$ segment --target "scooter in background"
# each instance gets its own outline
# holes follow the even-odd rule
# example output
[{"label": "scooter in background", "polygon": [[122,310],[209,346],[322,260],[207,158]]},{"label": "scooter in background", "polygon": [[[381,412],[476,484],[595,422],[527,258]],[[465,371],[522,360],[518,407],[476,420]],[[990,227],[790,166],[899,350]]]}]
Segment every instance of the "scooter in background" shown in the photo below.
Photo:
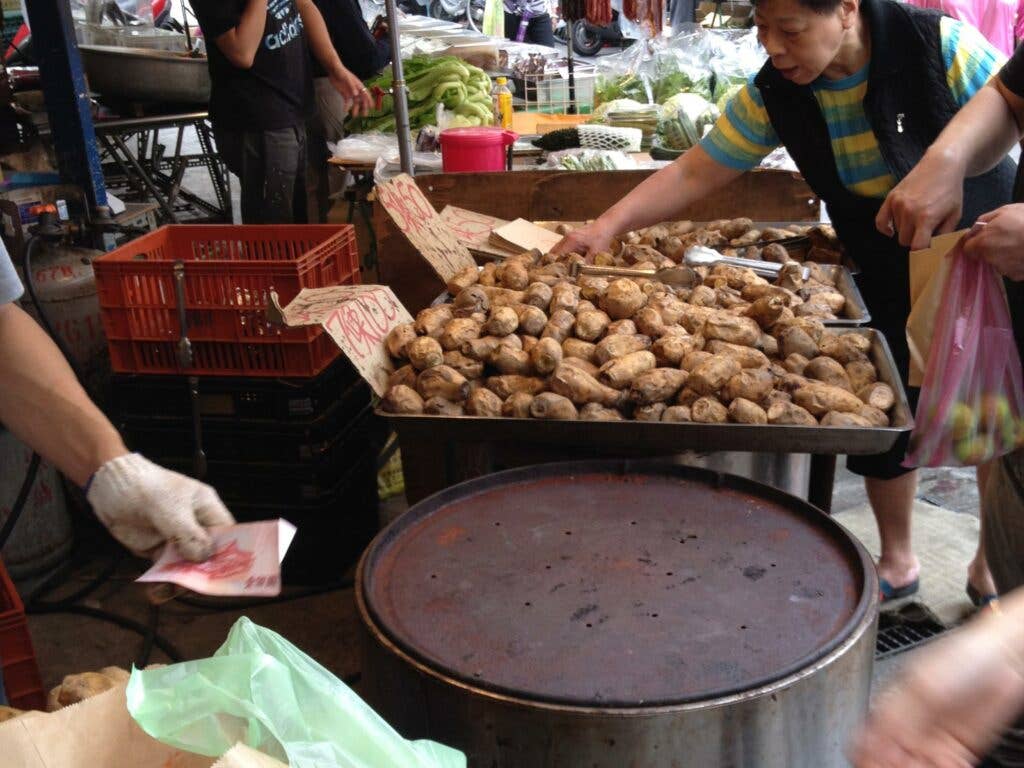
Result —
[{"label": "scooter in background", "polygon": [[[573,49],[578,55],[590,57],[595,56],[606,46],[624,47],[630,45],[635,38],[630,34],[626,33],[620,19],[620,14],[622,5],[621,0],[612,0],[612,23],[605,26],[596,26],[584,20],[573,25]],[[568,25],[561,17],[556,17],[556,23],[554,31],[554,37],[563,43],[568,44]]]},{"label": "scooter in background", "polygon": [[427,15],[440,20],[460,22],[465,20],[471,29],[478,32],[482,28],[486,2],[486,0],[428,0]]}]

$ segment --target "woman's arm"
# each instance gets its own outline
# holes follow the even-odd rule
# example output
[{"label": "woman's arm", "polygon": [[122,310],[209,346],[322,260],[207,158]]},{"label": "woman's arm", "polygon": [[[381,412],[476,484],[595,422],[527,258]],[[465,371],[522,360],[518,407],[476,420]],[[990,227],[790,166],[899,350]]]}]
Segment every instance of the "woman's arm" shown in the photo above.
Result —
[{"label": "woman's arm", "polygon": [[621,233],[672,219],[693,203],[741,176],[743,172],[715,161],[702,146],[698,145],[688,151],[674,162],[646,179],[625,197],[606,211],[592,223],[568,235],[553,250],[558,253],[577,252],[589,255],[608,249],[613,238]]},{"label": "woman's arm", "polygon": [[990,85],[983,88],[957,113],[915,168],[889,193],[876,218],[876,227],[885,235],[897,234],[902,245],[915,249],[928,247],[934,234],[953,231],[961,217],[964,179],[982,174],[997,165],[1020,138],[1021,133],[1016,115],[1024,115],[1024,101],[1004,88],[997,76]]}]

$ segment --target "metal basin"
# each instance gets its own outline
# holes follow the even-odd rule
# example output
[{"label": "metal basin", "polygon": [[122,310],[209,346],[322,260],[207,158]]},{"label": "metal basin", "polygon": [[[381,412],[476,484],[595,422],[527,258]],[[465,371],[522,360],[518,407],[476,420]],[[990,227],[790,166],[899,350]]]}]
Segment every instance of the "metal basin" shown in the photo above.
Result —
[{"label": "metal basin", "polygon": [[357,578],[357,601],[368,639],[364,679],[366,698],[407,738],[433,738],[466,751],[470,765],[491,768],[577,766],[837,768],[846,765],[843,748],[867,707],[876,627],[877,581],[869,555],[838,524],[804,501],[748,480],[698,469],[651,462],[597,461],[542,465],[491,475],[448,489],[420,503],[382,532],[363,556]]},{"label": "metal basin", "polygon": [[208,104],[210,95],[210,81],[206,57],[191,57],[185,54],[136,48],[80,45],[79,49],[91,91],[105,96],[136,101],[157,101],[181,104]]}]

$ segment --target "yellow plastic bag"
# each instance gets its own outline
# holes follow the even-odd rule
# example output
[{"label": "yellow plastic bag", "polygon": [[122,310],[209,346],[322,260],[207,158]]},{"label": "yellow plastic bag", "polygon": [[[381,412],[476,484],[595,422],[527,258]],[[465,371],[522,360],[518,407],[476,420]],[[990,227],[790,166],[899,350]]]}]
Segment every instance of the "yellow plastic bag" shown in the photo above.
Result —
[{"label": "yellow plastic bag", "polygon": [[466,768],[466,758],[461,752],[431,741],[409,741],[403,738],[340,680],[281,636],[242,617],[233,626],[224,645],[210,658],[145,671],[133,670],[126,692],[129,712],[144,731],[161,742],[199,755],[221,756],[239,742],[297,768]]}]

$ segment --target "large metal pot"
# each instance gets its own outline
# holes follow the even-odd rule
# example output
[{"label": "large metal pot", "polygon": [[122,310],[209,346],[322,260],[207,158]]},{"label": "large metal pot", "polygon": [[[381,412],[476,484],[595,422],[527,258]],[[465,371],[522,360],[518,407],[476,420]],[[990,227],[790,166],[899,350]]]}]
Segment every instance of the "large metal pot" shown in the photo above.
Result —
[{"label": "large metal pot", "polygon": [[368,701],[406,737],[435,739],[466,751],[470,765],[490,768],[575,766],[823,768],[846,765],[843,748],[867,707],[876,630],[877,581],[869,555],[840,526],[804,501],[742,478],[657,462],[595,461],[527,467],[473,480],[442,492],[417,505],[380,534],[361,559],[357,581],[357,602],[367,637],[363,680]]},{"label": "large metal pot", "polygon": [[91,91],[113,98],[141,101],[157,101],[180,104],[205,104],[209,102],[211,86],[206,57],[191,57],[186,53],[96,45],[80,45],[79,48]]}]

